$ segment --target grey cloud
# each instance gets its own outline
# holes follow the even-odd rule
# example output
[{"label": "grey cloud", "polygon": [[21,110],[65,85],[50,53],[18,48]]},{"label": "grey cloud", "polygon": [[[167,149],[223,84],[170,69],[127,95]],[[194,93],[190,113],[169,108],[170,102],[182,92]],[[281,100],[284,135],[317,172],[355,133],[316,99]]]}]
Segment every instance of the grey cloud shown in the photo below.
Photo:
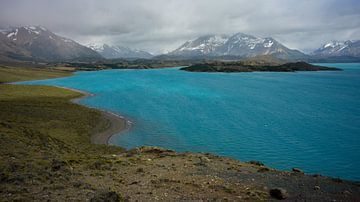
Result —
[{"label": "grey cloud", "polygon": [[326,41],[334,39],[360,39],[360,1],[356,0],[231,0],[220,1],[216,0],[140,0],[135,1],[113,0],[98,1],[94,0],[64,0],[60,1],[44,0],[0,0],[0,26],[13,25],[42,25],[59,34],[75,39],[81,43],[96,42],[101,42],[124,45],[147,50],[157,53],[173,49],[188,39],[206,34],[230,33],[243,32],[259,36],[272,36],[290,47],[305,50],[310,50],[317,47]]}]

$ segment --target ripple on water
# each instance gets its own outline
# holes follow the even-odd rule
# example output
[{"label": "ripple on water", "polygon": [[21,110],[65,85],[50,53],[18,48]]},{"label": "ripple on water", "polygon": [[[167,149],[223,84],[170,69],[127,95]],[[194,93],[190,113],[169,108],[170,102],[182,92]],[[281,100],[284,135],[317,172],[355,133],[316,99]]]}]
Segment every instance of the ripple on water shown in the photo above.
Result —
[{"label": "ripple on water", "polygon": [[360,180],[360,64],[326,64],[346,69],[338,72],[258,73],[224,74],[192,73],[180,71],[176,69],[148,70],[114,70],[79,73],[72,77],[42,81],[34,81],[25,83],[65,86],[87,91],[97,95],[81,101],[83,104],[117,112],[129,118],[133,122],[132,129],[125,134],[111,138],[112,143],[129,148],[142,145],[155,145],[183,151],[194,151],[211,152],[222,155],[234,157],[241,160],[259,160],[270,166],[280,169],[289,169],[299,167],[307,172],[317,173],[356,180]]}]

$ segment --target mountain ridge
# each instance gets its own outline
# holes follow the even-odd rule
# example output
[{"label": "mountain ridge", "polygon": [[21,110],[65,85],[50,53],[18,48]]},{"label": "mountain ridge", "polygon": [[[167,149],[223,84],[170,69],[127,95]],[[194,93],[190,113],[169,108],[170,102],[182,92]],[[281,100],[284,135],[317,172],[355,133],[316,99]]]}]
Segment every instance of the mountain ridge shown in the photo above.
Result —
[{"label": "mountain ridge", "polygon": [[138,50],[118,45],[98,44],[92,44],[82,45],[71,39],[60,36],[41,26],[24,26],[20,27],[12,27],[0,30],[0,61],[40,61],[44,62],[77,61],[95,61],[104,59],[144,59],[167,60],[192,60],[196,59],[227,60],[237,60],[262,56],[272,56],[279,59],[293,61],[322,62],[356,62],[360,61],[360,40],[356,40],[338,41],[334,40],[324,44],[319,48],[308,54],[303,53],[298,50],[288,48],[273,38],[268,36],[263,38],[239,32],[232,35],[226,34],[207,34],[187,41],[176,49],[165,54],[155,56],[148,52],[142,50]]},{"label": "mountain ridge", "polygon": [[100,44],[90,44],[92,43],[85,45],[88,47],[93,50],[97,52],[105,58],[109,59],[124,58],[137,58],[148,59],[153,57],[154,56],[150,53],[142,50],[132,49],[128,47],[116,45]]},{"label": "mountain ridge", "polygon": [[319,48],[312,52],[311,54],[317,56],[343,56],[360,57],[360,40],[349,40],[343,41],[333,40],[324,44]]},{"label": "mountain ridge", "polygon": [[[2,44],[11,44],[12,48],[7,51],[7,52],[11,59],[11,53],[22,52],[27,54],[22,54],[33,60],[54,61],[63,61],[81,59],[101,59],[102,57],[96,52],[72,40],[58,35],[43,27],[39,26],[24,26],[20,27],[13,28],[10,30],[0,32],[3,36],[1,38]],[[17,56],[12,58],[17,59]]]},{"label": "mountain ridge", "polygon": [[233,35],[206,35],[195,38],[190,40],[186,42],[178,48],[171,52],[166,55],[172,56],[189,57],[215,57],[228,56],[249,57],[253,57],[261,55],[273,55],[278,58],[283,59],[292,59],[303,58],[307,56],[305,54],[297,50],[293,50],[288,48],[280,43],[271,37],[261,38],[239,32]]}]

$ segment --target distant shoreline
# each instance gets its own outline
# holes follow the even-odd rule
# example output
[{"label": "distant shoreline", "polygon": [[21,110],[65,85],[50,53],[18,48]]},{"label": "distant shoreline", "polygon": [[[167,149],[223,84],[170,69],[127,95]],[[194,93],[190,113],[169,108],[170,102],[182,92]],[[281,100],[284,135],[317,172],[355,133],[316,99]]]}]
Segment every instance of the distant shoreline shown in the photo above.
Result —
[{"label": "distant shoreline", "polygon": [[[124,117],[113,112],[102,110],[103,109],[93,108],[100,111],[103,117],[109,121],[110,125],[109,127],[102,131],[98,131],[92,134],[90,139],[93,144],[102,144],[109,145],[109,141],[112,136],[129,130],[131,126],[131,121],[128,120]],[[80,90],[61,86],[53,86],[56,87],[61,88],[69,90],[83,94],[83,96],[76,98],[72,99],[71,102],[76,104],[80,104],[79,101],[86,98],[91,96],[95,96],[95,94]],[[91,107],[84,105],[83,106],[91,108]]]}]

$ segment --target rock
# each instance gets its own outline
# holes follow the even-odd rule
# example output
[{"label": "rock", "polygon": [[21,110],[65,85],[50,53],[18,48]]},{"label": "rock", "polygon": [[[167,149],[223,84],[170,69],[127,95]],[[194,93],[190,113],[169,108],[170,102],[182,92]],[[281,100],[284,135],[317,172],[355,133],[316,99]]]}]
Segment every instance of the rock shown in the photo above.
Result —
[{"label": "rock", "polygon": [[65,161],[61,161],[61,160],[54,159],[53,161],[52,159],[51,170],[53,171],[57,171],[61,169],[62,168],[67,165]]},{"label": "rock", "polygon": [[269,193],[270,193],[270,197],[271,195],[272,197],[280,200],[285,199],[288,197],[288,194],[286,190],[282,188],[273,188],[275,189],[271,189]]},{"label": "rock", "polygon": [[346,190],[345,190],[341,193],[345,195],[350,195],[352,193],[350,191]]},{"label": "rock", "polygon": [[122,197],[120,195],[113,191],[107,190],[101,190],[96,192],[94,197],[89,201],[94,202],[118,202],[123,201]]},{"label": "rock", "polygon": [[79,181],[77,181],[73,183],[73,187],[78,188],[82,186],[83,182]]},{"label": "rock", "polygon": [[333,181],[337,183],[343,183],[343,180],[339,178],[332,178],[332,182]]},{"label": "rock", "polygon": [[111,169],[111,165],[107,164],[107,162],[103,160],[96,160],[90,167],[91,169],[104,170],[109,170]]},{"label": "rock", "polygon": [[304,173],[301,169],[297,168],[292,168],[292,171],[296,173],[302,173],[303,174]]},{"label": "rock", "polygon": [[142,172],[140,173],[144,172],[144,169],[143,168],[139,168],[135,171],[139,173]]},{"label": "rock", "polygon": [[143,147],[139,147],[138,150],[142,153],[153,153],[157,154],[164,153],[175,153],[175,151],[174,150],[166,149],[160,147],[146,146],[141,146]]},{"label": "rock", "polygon": [[258,169],[258,172],[265,172],[270,171],[270,169],[266,167],[260,167],[262,168]]},{"label": "rock", "polygon": [[320,190],[320,186],[314,186],[314,190]]},{"label": "rock", "polygon": [[258,161],[251,161],[247,162],[247,163],[259,166],[264,166],[264,164],[262,162]]},{"label": "rock", "polygon": [[130,185],[134,185],[140,183],[138,181],[134,181],[129,184]]},{"label": "rock", "polygon": [[211,160],[207,157],[203,156],[199,158],[201,159],[200,160],[203,162],[211,162]]},{"label": "rock", "polygon": [[126,156],[129,157],[131,157],[135,155],[139,155],[141,152],[139,148],[135,148],[131,149],[126,152]]}]

